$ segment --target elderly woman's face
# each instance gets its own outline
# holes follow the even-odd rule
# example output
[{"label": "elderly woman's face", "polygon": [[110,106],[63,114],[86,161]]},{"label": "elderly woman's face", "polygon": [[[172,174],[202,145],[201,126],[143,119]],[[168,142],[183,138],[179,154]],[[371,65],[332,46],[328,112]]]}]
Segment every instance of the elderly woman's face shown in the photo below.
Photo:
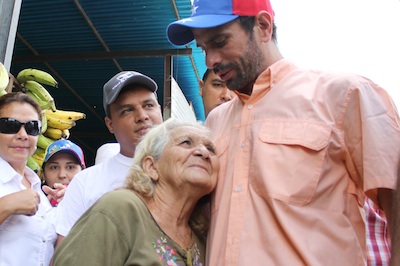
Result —
[{"label": "elderly woman's face", "polygon": [[[36,136],[28,135],[23,125],[16,134],[8,134],[0,133],[0,156],[6,161],[12,165],[16,164],[25,163],[30,155],[32,155],[36,149],[36,146],[38,137]],[[14,118],[21,122],[26,122],[32,120],[38,120],[38,115],[36,111],[30,104],[24,103],[13,102],[3,107],[0,111],[0,118]]]},{"label": "elderly woman's face", "polygon": [[157,164],[158,164],[159,181],[170,185],[174,188],[180,188],[188,184],[195,186],[199,191],[201,188],[205,195],[209,193],[215,188],[219,167],[219,160],[215,153],[215,147],[212,141],[210,133],[194,127],[188,126],[174,128],[170,134],[170,140]]}]

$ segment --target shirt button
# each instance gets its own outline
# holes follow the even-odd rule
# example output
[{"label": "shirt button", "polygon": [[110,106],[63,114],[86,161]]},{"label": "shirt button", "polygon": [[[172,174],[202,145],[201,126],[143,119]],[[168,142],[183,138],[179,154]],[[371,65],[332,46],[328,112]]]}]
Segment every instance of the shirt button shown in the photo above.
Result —
[{"label": "shirt button", "polygon": [[246,143],[244,142],[242,142],[240,146],[241,148],[245,148],[246,147]]},{"label": "shirt button", "polygon": [[239,185],[235,187],[235,191],[240,192],[241,192],[242,188],[241,190],[241,185],[240,187]]},{"label": "shirt button", "polygon": [[46,241],[46,239],[44,238],[42,238],[42,242],[45,243]]},{"label": "shirt button", "polygon": [[253,105],[251,104],[249,104],[247,108],[250,110],[253,109]]}]

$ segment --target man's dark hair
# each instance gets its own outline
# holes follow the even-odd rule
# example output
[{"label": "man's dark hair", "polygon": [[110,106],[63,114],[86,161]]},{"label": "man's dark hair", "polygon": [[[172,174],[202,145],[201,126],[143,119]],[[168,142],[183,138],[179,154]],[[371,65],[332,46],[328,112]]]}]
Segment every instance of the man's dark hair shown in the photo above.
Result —
[{"label": "man's dark hair", "polygon": [[[252,35],[253,34],[253,30],[255,23],[255,16],[239,16],[237,19],[239,23],[244,30],[248,32]],[[273,22],[273,26],[272,39],[273,39],[276,44],[277,42],[277,33],[276,35],[277,28],[275,22]]]},{"label": "man's dark hair", "polygon": [[203,80],[205,83],[208,77],[210,72],[214,70],[210,69],[207,69],[203,76],[202,80]]}]

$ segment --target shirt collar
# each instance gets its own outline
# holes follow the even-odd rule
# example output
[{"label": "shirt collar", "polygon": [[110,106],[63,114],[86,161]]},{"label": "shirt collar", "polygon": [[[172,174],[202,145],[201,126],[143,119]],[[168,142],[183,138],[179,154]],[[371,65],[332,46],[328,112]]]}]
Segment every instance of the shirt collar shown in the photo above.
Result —
[{"label": "shirt collar", "polygon": [[289,61],[285,59],[281,59],[262,72],[257,78],[253,86],[252,94],[249,97],[249,95],[236,92],[239,99],[244,102],[253,101],[265,95],[271,88],[271,84],[276,84],[280,82],[287,74],[297,68],[294,64]]},{"label": "shirt collar", "polygon": [[[9,182],[15,178],[16,179],[20,182],[22,181],[22,177],[19,173],[14,170],[10,164],[1,157],[0,158],[0,168],[2,172],[0,176],[0,182],[5,183]],[[31,183],[32,187],[40,187],[41,185],[41,181],[40,179],[35,172],[28,167],[26,165],[24,172],[24,173],[26,177],[29,181]]]}]

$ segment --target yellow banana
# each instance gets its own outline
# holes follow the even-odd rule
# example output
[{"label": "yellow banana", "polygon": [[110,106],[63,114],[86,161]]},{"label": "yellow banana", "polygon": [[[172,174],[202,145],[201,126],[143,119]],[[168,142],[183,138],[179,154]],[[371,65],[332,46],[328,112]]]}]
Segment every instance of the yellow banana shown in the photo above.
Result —
[{"label": "yellow banana", "polygon": [[69,129],[76,125],[76,122],[72,120],[67,120],[61,119],[57,117],[52,116],[48,113],[46,114],[47,118],[47,121],[48,127],[57,128],[62,130],[67,129]]},{"label": "yellow banana", "polygon": [[74,121],[87,118],[86,117],[86,115],[84,113],[76,111],[70,111],[57,109],[56,111],[52,111],[48,110],[45,112],[50,113],[51,113],[52,116],[57,117],[64,120],[74,120]]},{"label": "yellow banana", "polygon": [[41,167],[35,159],[31,156],[29,156],[27,162],[27,166],[32,170],[37,173],[39,173],[41,171]]},{"label": "yellow banana", "polygon": [[45,150],[47,149],[48,145],[50,145],[53,141],[54,143],[54,140],[47,137],[42,134],[39,134],[38,138],[37,147],[39,147]]},{"label": "yellow banana", "polygon": [[65,129],[61,131],[63,131],[63,138],[65,139],[69,139],[70,135],[70,133],[69,129]]},{"label": "yellow banana", "polygon": [[23,83],[26,90],[30,91],[36,95],[37,97],[43,101],[51,103],[50,104],[50,107],[54,112],[56,109],[55,103],[53,98],[46,88],[44,88],[41,84],[37,82],[32,80],[28,80]]},{"label": "yellow banana", "polygon": [[32,157],[40,167],[40,170],[43,164],[44,158],[43,156],[43,158],[37,155],[38,154],[34,154],[30,157]]},{"label": "yellow banana", "polygon": [[54,87],[58,87],[58,83],[54,78],[53,76],[46,72],[41,70],[30,68],[26,69],[24,69],[18,73],[18,74],[16,78],[19,82],[20,83],[24,83],[27,81],[34,81],[47,85]]},{"label": "yellow banana", "polygon": [[2,94],[1,93],[4,93],[1,91],[5,91],[8,86],[9,82],[9,75],[7,70],[4,65],[0,62],[0,95],[1,96],[5,94],[6,93]]},{"label": "yellow banana", "polygon": [[44,135],[54,140],[58,140],[66,137],[65,136],[65,135],[61,129],[57,128],[48,127],[46,131],[45,133],[44,131]]}]

